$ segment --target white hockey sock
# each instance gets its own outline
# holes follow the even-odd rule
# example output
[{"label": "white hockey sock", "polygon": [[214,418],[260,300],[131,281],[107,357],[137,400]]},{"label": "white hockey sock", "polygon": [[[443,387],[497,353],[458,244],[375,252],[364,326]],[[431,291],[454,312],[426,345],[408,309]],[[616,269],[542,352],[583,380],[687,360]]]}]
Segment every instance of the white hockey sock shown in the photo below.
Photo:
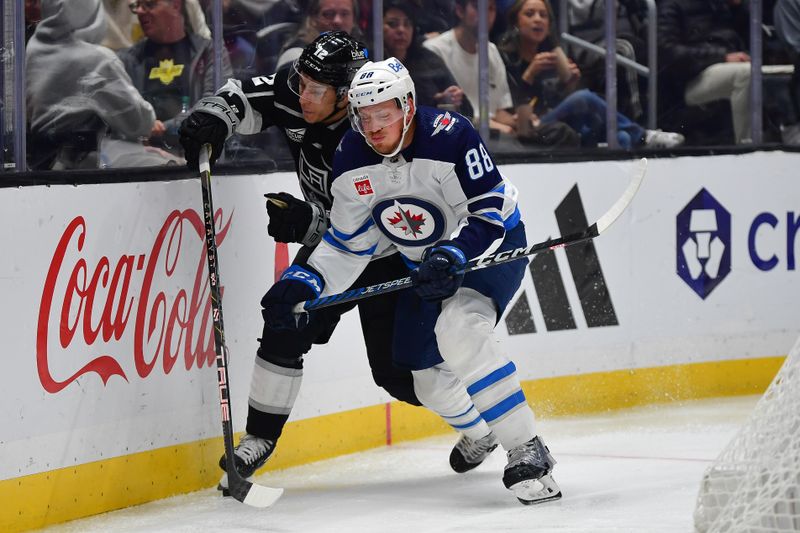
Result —
[{"label": "white hockey sock", "polygon": [[303,370],[278,366],[274,364],[257,357],[253,370],[249,398],[249,405],[258,411],[271,414],[282,415],[289,415],[299,392],[302,379]]},{"label": "white hockey sock", "polygon": [[473,404],[464,386],[454,373],[444,363],[434,367],[419,371],[412,371],[414,382],[415,392],[423,405],[435,412],[455,430],[464,434],[473,440],[477,440],[487,435],[491,430]]},{"label": "white hockey sock", "polygon": [[498,438],[504,449],[509,450],[531,439],[536,435],[534,415],[527,402],[518,379],[514,363],[509,361],[503,366],[488,373],[468,386],[467,391],[486,422]]},{"label": "white hockey sock", "polygon": [[503,354],[499,352],[494,333],[496,313],[493,300],[469,288],[461,288],[454,296],[444,302],[435,330],[440,352],[448,365],[466,386],[466,391],[488,425],[497,436],[504,449],[509,450],[536,436],[534,416],[525,399],[514,364]]}]

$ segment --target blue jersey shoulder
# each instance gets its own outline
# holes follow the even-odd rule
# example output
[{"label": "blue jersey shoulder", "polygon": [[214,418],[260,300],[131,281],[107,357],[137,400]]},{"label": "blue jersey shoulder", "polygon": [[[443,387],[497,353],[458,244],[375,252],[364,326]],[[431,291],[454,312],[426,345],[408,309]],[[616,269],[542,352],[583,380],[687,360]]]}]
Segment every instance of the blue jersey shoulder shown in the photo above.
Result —
[{"label": "blue jersey shoulder", "polygon": [[467,118],[453,111],[446,111],[431,107],[419,106],[417,110],[417,124],[415,157],[456,163],[462,158],[466,148],[480,143],[480,138],[478,133]]},{"label": "blue jersey shoulder", "polygon": [[336,178],[347,171],[366,166],[375,164],[380,162],[382,158],[369,147],[361,134],[351,129],[344,134],[334,154],[333,165],[332,179]]},{"label": "blue jersey shoulder", "polygon": [[487,150],[478,132],[466,118],[459,114],[421,106],[419,110],[415,157],[452,163],[464,193],[469,198],[487,193],[502,183],[503,179],[493,159]]}]

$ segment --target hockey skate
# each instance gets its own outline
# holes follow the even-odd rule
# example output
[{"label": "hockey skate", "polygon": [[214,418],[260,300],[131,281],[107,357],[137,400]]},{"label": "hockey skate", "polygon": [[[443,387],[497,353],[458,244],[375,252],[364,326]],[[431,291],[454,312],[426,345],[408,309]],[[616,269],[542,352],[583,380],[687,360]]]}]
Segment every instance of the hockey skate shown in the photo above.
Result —
[{"label": "hockey skate", "polygon": [[451,466],[454,471],[458,473],[464,473],[477,467],[485,460],[498,445],[498,440],[494,433],[491,433],[477,440],[473,440],[466,435],[462,434],[459,440],[456,444],[451,452],[449,460]]},{"label": "hockey skate", "polygon": [[[264,465],[274,450],[274,441],[264,439],[248,434],[244,434],[239,443],[234,450],[234,461],[236,469],[242,478],[250,481],[254,473]],[[223,496],[228,496],[228,477],[226,472],[221,479],[217,488],[222,491]],[[222,470],[226,471],[226,456],[223,454],[219,461],[219,465]]]},{"label": "hockey skate", "polygon": [[556,462],[550,454],[548,449],[544,444],[541,438],[537,436],[525,443],[507,452],[508,463],[504,471],[503,482],[505,486],[514,493],[521,503],[528,505],[542,503],[548,501],[560,499],[562,495],[560,488],[552,477],[551,472]]}]

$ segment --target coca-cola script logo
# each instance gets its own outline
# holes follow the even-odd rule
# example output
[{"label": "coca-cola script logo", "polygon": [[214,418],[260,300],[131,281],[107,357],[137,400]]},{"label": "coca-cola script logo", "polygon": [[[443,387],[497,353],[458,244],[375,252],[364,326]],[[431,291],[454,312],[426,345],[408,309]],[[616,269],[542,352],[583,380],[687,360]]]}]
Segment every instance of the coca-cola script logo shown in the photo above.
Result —
[{"label": "coca-cola script logo", "polygon": [[[160,358],[164,374],[169,374],[182,353],[185,370],[213,365],[215,361],[214,341],[205,246],[205,228],[202,216],[193,210],[174,211],[167,216],[155,239],[149,254],[132,255],[122,254],[115,264],[103,254],[92,268],[85,258],[93,252],[85,249],[89,231],[84,217],[79,216],[72,220],[59,240],[49,267],[40,304],[37,331],[37,365],[40,382],[48,393],[57,393],[84,374],[97,373],[105,385],[114,374],[130,381],[122,366],[130,367],[131,357],[137,374],[143,379],[150,375]],[[64,379],[54,377],[53,367],[68,369],[74,358],[55,359],[74,343],[82,350],[92,351],[94,344],[103,345],[87,355],[90,361]],[[230,227],[233,214],[224,222],[221,208],[216,210],[214,223],[217,228],[217,246],[221,245]],[[119,342],[133,323],[133,353],[96,353],[127,344]],[[157,288],[173,286],[174,281],[183,278],[187,286],[187,264],[194,267],[194,281],[189,292],[181,285],[169,290]],[[60,346],[63,352],[50,351],[52,346]],[[69,374],[72,370],[56,374]]]}]

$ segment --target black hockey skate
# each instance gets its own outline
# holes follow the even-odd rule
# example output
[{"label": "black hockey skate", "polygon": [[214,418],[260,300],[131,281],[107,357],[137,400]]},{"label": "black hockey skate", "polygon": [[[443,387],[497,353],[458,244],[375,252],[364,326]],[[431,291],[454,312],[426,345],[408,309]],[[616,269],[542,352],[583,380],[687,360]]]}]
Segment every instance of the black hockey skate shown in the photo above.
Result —
[{"label": "black hockey skate", "polygon": [[508,463],[504,471],[503,482],[506,488],[514,492],[521,503],[528,505],[542,503],[548,501],[560,499],[562,496],[560,488],[551,475],[552,470],[556,462],[550,454],[540,437],[537,436],[525,443],[507,452]]},{"label": "black hockey skate", "polygon": [[[234,450],[234,461],[236,469],[242,478],[249,480],[257,470],[264,465],[274,450],[274,441],[264,439],[248,434],[244,434],[239,443]],[[218,490],[222,491],[224,496],[229,496],[226,464],[226,456],[223,454],[219,461],[219,465],[222,470],[226,472],[222,477],[218,485]]]},{"label": "black hockey skate", "polygon": [[494,433],[490,433],[478,440],[473,440],[463,433],[451,452],[449,460],[452,469],[458,473],[464,473],[477,467],[485,460],[498,445],[498,440]]}]

